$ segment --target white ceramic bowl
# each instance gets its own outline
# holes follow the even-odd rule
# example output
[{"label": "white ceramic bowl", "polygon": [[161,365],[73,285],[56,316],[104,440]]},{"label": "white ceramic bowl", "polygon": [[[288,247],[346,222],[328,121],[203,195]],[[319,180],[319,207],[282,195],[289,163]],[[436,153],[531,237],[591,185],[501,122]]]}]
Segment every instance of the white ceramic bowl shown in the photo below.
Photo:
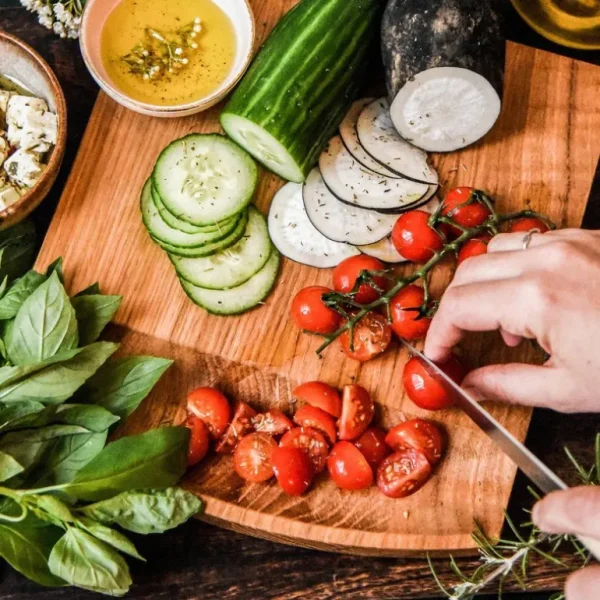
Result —
[{"label": "white ceramic bowl", "polygon": [[88,0],[83,14],[80,32],[80,43],[82,55],[89,71],[102,90],[120,104],[132,110],[146,115],[162,117],[176,117],[189,115],[203,111],[218,103],[236,84],[245,72],[251,61],[255,36],[255,25],[253,13],[247,0],[212,0],[228,16],[234,28],[237,42],[237,50],[233,65],[227,77],[213,93],[205,97],[186,104],[164,106],[141,102],[128,96],[115,86],[105,69],[101,56],[101,35],[107,18],[110,13],[121,0]]}]

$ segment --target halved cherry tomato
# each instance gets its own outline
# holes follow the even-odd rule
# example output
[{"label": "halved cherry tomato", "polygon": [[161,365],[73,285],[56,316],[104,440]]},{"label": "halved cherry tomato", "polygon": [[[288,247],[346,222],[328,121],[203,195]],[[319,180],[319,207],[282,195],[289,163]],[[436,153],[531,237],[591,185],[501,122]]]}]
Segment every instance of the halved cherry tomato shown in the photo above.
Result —
[{"label": "halved cherry tomato", "polygon": [[378,427],[370,427],[356,440],[355,445],[361,452],[371,467],[375,470],[386,456],[391,453],[391,449],[386,444],[386,432]]},{"label": "halved cherry tomato", "polygon": [[[403,384],[408,397],[419,407],[428,410],[437,410],[451,407],[454,403],[454,395],[449,386],[432,372],[418,357],[413,357],[406,363],[403,374]],[[438,366],[459,385],[468,371],[456,355],[451,355],[445,363]]]},{"label": "halved cherry tomato", "polygon": [[415,210],[404,213],[395,224],[391,236],[392,242],[399,254],[408,260],[419,263],[426,262],[434,256],[435,252],[440,250],[443,246],[443,240],[439,232],[432,228],[428,222],[430,217],[429,213],[418,210]]},{"label": "halved cherry tomato", "polygon": [[325,334],[331,333],[337,329],[341,322],[341,315],[323,303],[322,296],[326,293],[333,291],[328,288],[320,286],[312,286],[300,290],[292,301],[291,310],[291,316],[297,327],[304,330],[314,333]]},{"label": "halved cherry tomato", "polygon": [[341,399],[338,391],[331,386],[325,383],[317,381],[312,381],[300,385],[293,390],[293,397],[323,410],[338,419],[341,412]]},{"label": "halved cherry tomato", "polygon": [[370,312],[360,319],[353,329],[353,347],[351,344],[351,337],[349,329],[340,336],[340,341],[345,354],[350,358],[363,362],[367,361],[384,352],[388,347],[391,341],[391,329],[387,319],[378,313]]},{"label": "halved cherry tomato", "polygon": [[309,487],[314,475],[312,463],[306,451],[296,447],[281,446],[274,449],[271,455],[271,460],[274,473],[280,486],[286,494],[294,496],[303,494]]},{"label": "halved cherry tomato", "polygon": [[281,411],[273,409],[266,412],[257,414],[251,421],[255,431],[267,433],[273,435],[280,435],[293,428],[293,422]]},{"label": "halved cherry tomato", "polygon": [[308,428],[313,428],[324,433],[330,444],[335,444],[337,437],[336,423],[333,417],[328,413],[321,409],[314,406],[306,405],[298,409],[294,416],[294,422],[301,427]]},{"label": "halved cherry tomato", "polygon": [[[449,191],[446,195],[443,201],[441,214],[450,218],[459,225],[465,228],[470,228],[478,226],[484,223],[491,213],[489,209],[480,199],[484,192],[471,187],[457,187]],[[462,232],[457,228],[448,225],[446,230],[457,237]]]},{"label": "halved cherry tomato", "polygon": [[258,483],[266,481],[273,476],[273,470],[271,458],[273,450],[277,448],[277,444],[271,436],[265,433],[251,433],[243,438],[236,447],[233,455],[234,467],[239,476],[248,481]]},{"label": "halved cherry tomato", "polygon": [[432,473],[431,466],[424,454],[412,449],[397,452],[387,457],[380,465],[377,472],[377,484],[381,492],[385,495],[392,498],[400,498],[408,496],[414,493],[428,481]]},{"label": "halved cherry tomato", "polygon": [[428,330],[432,320],[430,317],[422,316],[418,309],[423,305],[424,299],[424,292],[423,288],[416,285],[408,285],[398,292],[392,299],[390,305],[392,320],[391,328],[400,337],[407,340],[416,340],[424,337]]},{"label": "halved cherry tomato", "polygon": [[187,410],[203,421],[207,426],[213,439],[217,439],[223,435],[229,423],[231,412],[231,407],[229,402],[225,395],[218,390],[210,387],[200,387],[189,393],[187,399]]},{"label": "halved cherry tomato", "polygon": [[[365,255],[360,255],[347,258],[336,266],[333,272],[333,281],[334,289],[339,292],[346,293],[350,292],[353,288],[361,272],[365,270],[374,271],[380,271],[384,269],[383,263],[376,258]],[[376,300],[381,295],[376,288],[369,284],[361,284],[354,298],[359,304],[368,304]],[[387,284],[386,278],[382,277],[376,277],[372,280],[378,288],[384,290]]]},{"label": "halved cherry tomato", "polygon": [[415,418],[399,424],[390,429],[385,439],[387,445],[396,451],[412,449],[422,452],[432,466],[438,463],[441,458],[442,452],[442,437],[438,428],[431,422],[419,418]]},{"label": "halved cherry tomato", "polygon": [[217,453],[232,453],[241,439],[253,431],[252,419],[256,416],[256,411],[245,402],[241,401],[237,403],[235,412],[232,420],[224,435],[218,443],[215,449]]},{"label": "halved cherry tomato", "polygon": [[350,384],[343,387],[342,413],[338,424],[340,440],[353,440],[359,437],[365,432],[372,420],[374,415],[374,404],[368,392],[361,386],[354,384]]},{"label": "halved cherry tomato", "polygon": [[208,429],[203,421],[189,413],[184,425],[190,429],[190,439],[187,458],[187,466],[192,466],[200,462],[206,455],[209,449],[210,441],[210,434]]},{"label": "halved cherry tomato", "polygon": [[488,244],[491,239],[491,235],[487,234],[478,236],[464,243],[458,252],[457,257],[457,263],[460,264],[469,258],[486,254]]},{"label": "halved cherry tomato", "polygon": [[298,448],[306,452],[310,458],[313,465],[314,473],[319,473],[325,468],[329,447],[325,438],[318,430],[308,427],[298,427],[291,430],[284,435],[280,442],[280,446],[285,447],[293,447]]},{"label": "halved cherry tomato", "polygon": [[333,448],[327,460],[328,471],[332,479],[337,486],[346,490],[359,490],[367,488],[371,486],[373,482],[373,472],[371,467],[362,453],[355,445],[347,441],[340,441]]},{"label": "halved cherry tomato", "polygon": [[526,218],[522,218],[517,220],[512,223],[509,229],[509,232],[528,232],[537,229],[540,233],[544,233],[549,231],[549,227],[545,223],[539,219],[534,217],[528,217]]}]

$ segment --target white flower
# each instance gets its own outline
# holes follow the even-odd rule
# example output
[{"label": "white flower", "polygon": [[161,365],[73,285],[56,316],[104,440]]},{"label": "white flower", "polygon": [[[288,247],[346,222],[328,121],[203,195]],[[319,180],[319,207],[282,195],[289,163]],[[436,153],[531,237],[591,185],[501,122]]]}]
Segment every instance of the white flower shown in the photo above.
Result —
[{"label": "white flower", "polygon": [[77,16],[73,18],[73,23],[75,26],[79,26],[81,23],[81,16]]},{"label": "white flower", "polygon": [[53,7],[54,14],[59,21],[63,21],[67,12],[65,9],[65,6],[61,3],[63,2],[57,2]]},{"label": "white flower", "polygon": [[33,0],[21,0],[21,4],[28,10],[33,10]]},{"label": "white flower", "polygon": [[52,17],[53,15],[52,9],[50,6],[46,5],[45,6],[41,6],[38,10],[39,15],[44,16]]},{"label": "white flower", "polygon": [[38,20],[41,25],[51,30],[53,25],[53,21],[52,17],[45,15],[41,15]]},{"label": "white flower", "polygon": [[53,30],[56,34],[60,35],[64,35],[65,33],[65,29],[63,23],[59,21],[55,21],[53,24]]}]

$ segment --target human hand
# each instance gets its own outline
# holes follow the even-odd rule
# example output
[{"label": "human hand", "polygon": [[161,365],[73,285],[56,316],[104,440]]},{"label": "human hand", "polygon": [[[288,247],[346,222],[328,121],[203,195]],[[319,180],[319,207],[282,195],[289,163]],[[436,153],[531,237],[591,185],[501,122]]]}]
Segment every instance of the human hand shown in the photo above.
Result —
[{"label": "human hand", "polygon": [[523,250],[523,233],[501,234],[493,238],[488,245],[488,254],[468,259],[459,266],[454,279],[443,296],[428,333],[424,351],[434,361],[442,362],[466,332],[499,330],[508,346],[517,345],[522,338],[535,339],[551,357],[543,366],[516,364],[486,366],[473,371],[464,379],[463,386],[482,399],[495,399],[535,406],[543,406],[566,412],[600,411],[600,353],[597,348],[600,337],[600,232],[566,229],[533,235],[528,248]]},{"label": "human hand", "polygon": [[[600,487],[594,486],[585,486],[562,491],[554,492],[545,497],[535,505],[532,514],[533,522],[543,531],[548,533],[582,535],[600,541]],[[600,587],[600,566],[592,566],[576,572],[568,578],[565,589],[566,600],[597,600]]]}]

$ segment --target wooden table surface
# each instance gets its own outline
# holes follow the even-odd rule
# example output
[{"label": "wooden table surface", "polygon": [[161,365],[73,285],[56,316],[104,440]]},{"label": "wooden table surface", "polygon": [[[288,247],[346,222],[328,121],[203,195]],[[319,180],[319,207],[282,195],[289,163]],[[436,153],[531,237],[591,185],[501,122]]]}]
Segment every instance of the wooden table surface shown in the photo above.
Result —
[{"label": "wooden table surface", "polygon": [[[431,598],[439,598],[440,594],[424,560],[377,559],[334,555],[271,543],[218,529],[194,520],[176,530],[160,536],[136,536],[135,542],[147,563],[132,563],[134,585],[128,597],[158,600],[165,598],[213,600],[264,599],[291,600],[308,597],[314,600],[344,599],[349,600]],[[76,41],[59,39],[43,28],[14,0],[0,0],[0,28],[19,36],[41,53],[56,72],[67,97],[69,137],[67,151],[61,173],[50,196],[37,211],[34,217],[42,233],[47,228],[74,158],[98,90],[85,68]],[[539,409],[534,416],[527,442],[530,448],[570,483],[577,483],[562,450],[565,444],[586,464],[591,462],[593,438],[600,429],[600,416],[558,414]],[[0,562],[0,600],[15,598],[26,600],[41,598],[49,600],[76,599],[87,600],[98,596],[70,588],[49,590],[31,583]],[[528,29],[507,6],[506,36],[516,41],[592,62],[600,65],[600,52],[579,52],[561,48],[545,40]],[[562,586],[565,575],[552,565],[535,560],[531,569],[531,594],[526,595],[527,600],[541,600]],[[516,521],[526,520],[522,509],[531,505],[526,479],[518,475],[508,511]],[[590,228],[600,228],[600,171],[599,167],[584,224]],[[437,560],[436,567],[444,580],[455,582],[445,560]],[[457,563],[468,572],[474,570],[476,561],[461,558]],[[512,597],[525,600],[523,592],[518,592]]]}]

